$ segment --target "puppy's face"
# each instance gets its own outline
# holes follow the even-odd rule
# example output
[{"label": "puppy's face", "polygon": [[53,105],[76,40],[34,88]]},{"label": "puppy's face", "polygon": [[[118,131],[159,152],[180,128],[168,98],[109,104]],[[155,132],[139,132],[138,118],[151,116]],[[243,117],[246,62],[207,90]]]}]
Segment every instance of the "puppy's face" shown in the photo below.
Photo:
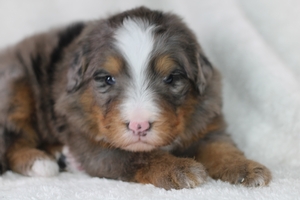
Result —
[{"label": "puppy's face", "polygon": [[[149,151],[159,147],[170,145],[178,135],[184,132],[199,103],[199,96],[205,84],[205,78],[201,68],[200,54],[198,45],[190,31],[176,18],[177,22],[171,26],[166,23],[156,23],[146,18],[132,17],[126,17],[116,26],[107,28],[107,32],[96,29],[89,33],[89,39],[85,47],[86,51],[81,57],[77,54],[69,73],[68,89],[70,97],[69,108],[73,111],[68,111],[71,121],[87,134],[93,140],[104,143],[110,146],[132,151]],[[162,18],[161,21],[169,21],[171,20]]]}]

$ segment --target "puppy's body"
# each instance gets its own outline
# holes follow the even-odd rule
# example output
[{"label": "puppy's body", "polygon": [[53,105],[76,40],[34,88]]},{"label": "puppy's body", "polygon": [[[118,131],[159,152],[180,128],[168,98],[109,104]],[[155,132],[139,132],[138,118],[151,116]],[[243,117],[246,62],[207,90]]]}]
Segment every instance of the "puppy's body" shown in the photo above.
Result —
[{"label": "puppy's body", "polygon": [[174,15],[149,10],[145,8],[139,8],[116,15],[104,20],[75,24],[69,27],[38,35],[28,39],[0,54],[0,93],[2,101],[0,105],[0,136],[5,138],[6,152],[2,159],[4,164],[6,159],[10,168],[15,171],[30,176],[47,176],[55,174],[59,171],[53,157],[58,157],[60,144],[67,145],[75,158],[90,175],[143,183],[151,183],[162,188],[191,188],[203,183],[206,177],[206,171],[214,178],[235,183],[241,183],[247,186],[265,185],[269,182],[271,174],[265,167],[253,161],[247,160],[235,146],[225,132],[225,125],[221,112],[221,102],[220,79],[218,72],[212,67],[205,57],[191,31]]}]

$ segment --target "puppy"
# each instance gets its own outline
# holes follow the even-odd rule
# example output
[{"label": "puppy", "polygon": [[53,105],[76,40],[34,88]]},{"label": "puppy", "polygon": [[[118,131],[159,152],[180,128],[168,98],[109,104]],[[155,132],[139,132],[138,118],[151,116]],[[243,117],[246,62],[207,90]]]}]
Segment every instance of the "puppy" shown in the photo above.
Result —
[{"label": "puppy", "polygon": [[59,157],[62,144],[66,145],[77,162],[92,176],[102,177],[146,184],[150,183],[158,187],[169,189],[193,188],[205,182],[208,174],[212,178],[246,186],[260,186],[267,185],[271,178],[271,173],[266,167],[245,157],[226,133],[224,120],[221,111],[221,95],[220,76],[217,70],[213,68],[205,56],[191,30],[175,15],[140,7],[101,20],[74,24],[68,27],[55,30],[28,38],[3,52],[0,57],[0,136],[7,138],[4,158],[11,170],[29,176],[51,176],[57,174],[59,169],[55,159]]}]

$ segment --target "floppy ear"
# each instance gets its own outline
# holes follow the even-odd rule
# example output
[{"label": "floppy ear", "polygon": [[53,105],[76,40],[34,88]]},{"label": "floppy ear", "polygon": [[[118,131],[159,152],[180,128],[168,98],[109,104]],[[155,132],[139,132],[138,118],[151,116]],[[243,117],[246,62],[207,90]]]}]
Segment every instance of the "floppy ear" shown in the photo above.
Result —
[{"label": "floppy ear", "polygon": [[199,51],[201,52],[197,53],[197,64],[198,70],[196,83],[201,96],[202,95],[203,95],[208,83],[211,78],[213,74],[213,68],[211,64],[203,53],[203,52]]},{"label": "floppy ear", "polygon": [[82,52],[83,51],[78,51],[80,52],[76,52],[71,58],[71,63],[67,76],[67,92],[70,93],[76,92],[82,85],[83,81],[83,77],[86,70],[88,64],[85,57]]}]

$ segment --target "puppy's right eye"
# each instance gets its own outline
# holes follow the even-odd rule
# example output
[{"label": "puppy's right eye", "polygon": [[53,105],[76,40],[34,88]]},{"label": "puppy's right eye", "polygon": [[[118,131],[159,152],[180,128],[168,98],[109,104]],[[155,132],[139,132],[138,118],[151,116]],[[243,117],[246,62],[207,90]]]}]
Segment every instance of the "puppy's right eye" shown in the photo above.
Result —
[{"label": "puppy's right eye", "polygon": [[113,76],[107,75],[107,73],[104,74],[102,73],[98,74],[97,73],[94,77],[94,79],[96,86],[97,87],[99,92],[106,92],[109,88],[110,90],[111,86],[115,84],[116,82],[115,78]]},{"label": "puppy's right eye", "polygon": [[101,82],[104,83],[108,85],[114,85],[116,82],[115,78],[111,76],[107,75],[108,76],[95,76],[94,79],[96,82],[101,83]]}]

